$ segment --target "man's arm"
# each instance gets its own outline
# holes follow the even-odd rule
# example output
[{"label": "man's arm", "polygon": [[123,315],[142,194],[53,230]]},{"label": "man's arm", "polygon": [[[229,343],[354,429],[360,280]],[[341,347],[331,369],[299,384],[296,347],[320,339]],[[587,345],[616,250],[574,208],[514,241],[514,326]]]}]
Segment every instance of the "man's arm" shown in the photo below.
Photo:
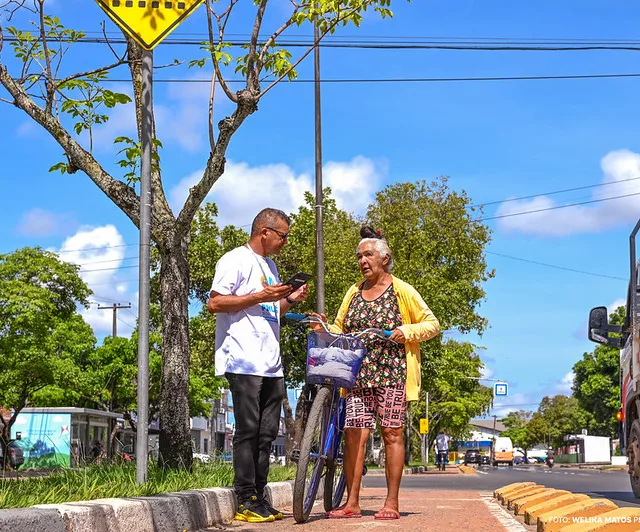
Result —
[{"label": "man's arm", "polygon": [[229,312],[237,312],[254,305],[266,302],[271,302],[278,301],[286,297],[291,291],[290,285],[277,285],[265,286],[264,290],[257,292],[241,296],[220,294],[212,290],[208,302],[208,309],[210,313]]}]

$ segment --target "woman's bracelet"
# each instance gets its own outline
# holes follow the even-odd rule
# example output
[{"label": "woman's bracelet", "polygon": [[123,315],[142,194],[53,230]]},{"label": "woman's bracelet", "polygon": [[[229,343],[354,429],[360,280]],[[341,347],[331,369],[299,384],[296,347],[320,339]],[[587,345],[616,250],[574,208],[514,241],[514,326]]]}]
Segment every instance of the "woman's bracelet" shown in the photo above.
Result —
[{"label": "woman's bracelet", "polygon": [[296,302],[290,299],[289,296],[286,296],[285,299],[290,305],[292,305],[296,303]]}]

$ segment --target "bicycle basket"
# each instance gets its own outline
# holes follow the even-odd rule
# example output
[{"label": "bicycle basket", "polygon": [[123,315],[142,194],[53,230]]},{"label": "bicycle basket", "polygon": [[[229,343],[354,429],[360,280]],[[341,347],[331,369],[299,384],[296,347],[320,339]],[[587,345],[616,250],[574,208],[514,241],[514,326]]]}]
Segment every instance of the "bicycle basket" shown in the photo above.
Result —
[{"label": "bicycle basket", "polygon": [[307,365],[307,382],[311,384],[331,384],[337,387],[353,388],[364,357],[367,352],[363,342],[358,338],[347,335],[341,335],[324,332],[311,332],[308,336]]}]

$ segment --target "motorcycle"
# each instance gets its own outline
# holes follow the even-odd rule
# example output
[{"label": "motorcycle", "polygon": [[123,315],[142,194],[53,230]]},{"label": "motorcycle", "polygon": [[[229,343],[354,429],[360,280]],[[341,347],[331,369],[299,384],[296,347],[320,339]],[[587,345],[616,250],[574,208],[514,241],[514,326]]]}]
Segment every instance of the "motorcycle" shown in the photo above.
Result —
[{"label": "motorcycle", "polygon": [[546,460],[547,466],[550,468],[552,468],[554,464],[554,458],[552,457],[547,457]]}]

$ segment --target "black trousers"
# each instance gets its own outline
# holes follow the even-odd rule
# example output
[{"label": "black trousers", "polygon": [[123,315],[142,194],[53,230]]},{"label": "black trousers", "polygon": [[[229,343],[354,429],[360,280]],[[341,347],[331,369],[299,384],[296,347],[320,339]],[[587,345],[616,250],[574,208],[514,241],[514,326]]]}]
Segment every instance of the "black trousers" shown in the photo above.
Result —
[{"label": "black trousers", "polygon": [[229,373],[224,374],[229,383],[233,403],[235,422],[235,433],[233,439],[234,488],[239,501],[245,500],[254,495],[263,498],[269,470],[269,462],[272,442],[277,438],[285,387],[283,378],[264,377]]}]

